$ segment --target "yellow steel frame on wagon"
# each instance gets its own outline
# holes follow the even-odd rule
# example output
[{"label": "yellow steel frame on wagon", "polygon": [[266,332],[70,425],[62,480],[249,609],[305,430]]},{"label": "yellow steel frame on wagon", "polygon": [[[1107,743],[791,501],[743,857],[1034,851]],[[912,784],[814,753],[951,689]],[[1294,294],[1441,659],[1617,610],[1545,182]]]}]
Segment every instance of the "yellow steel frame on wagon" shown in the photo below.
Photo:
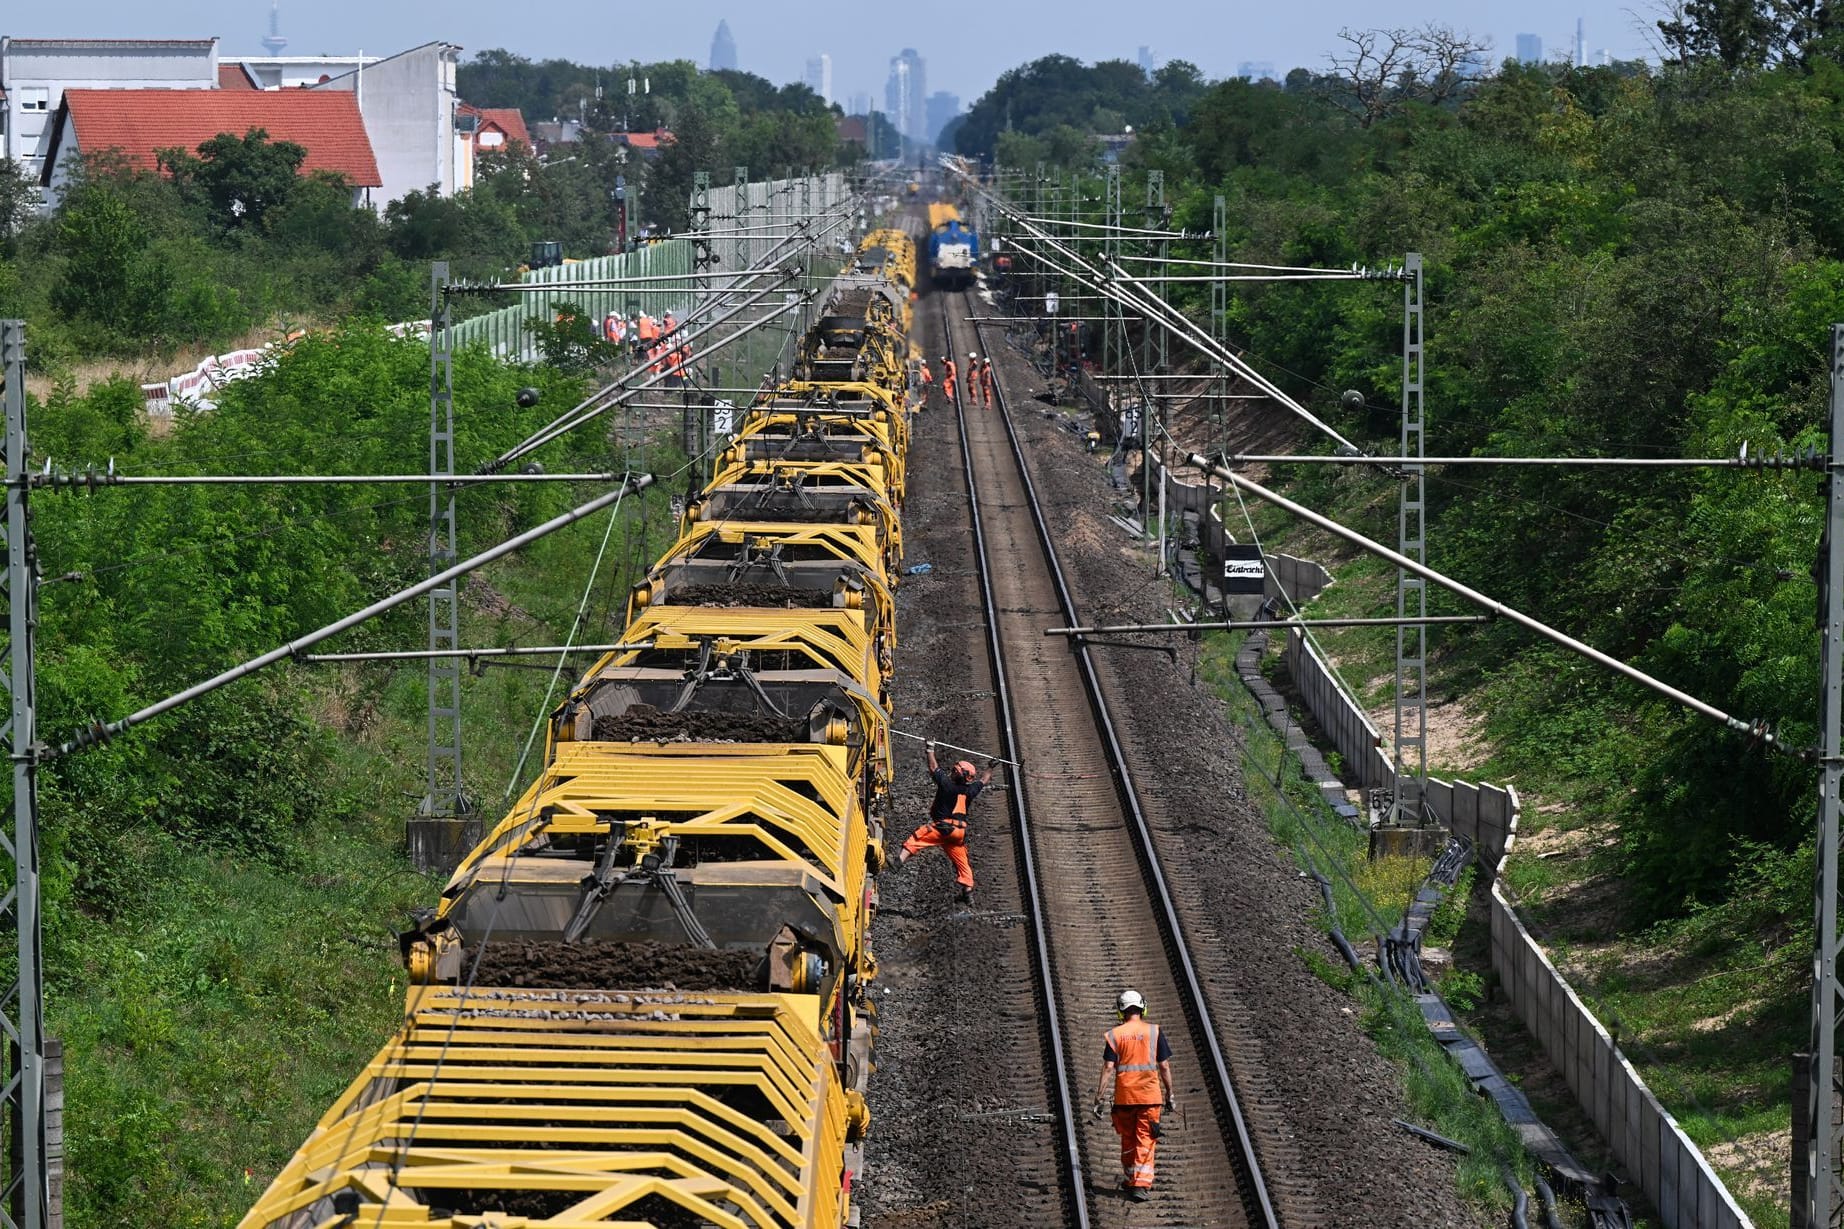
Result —
[{"label": "yellow steel frame on wagon", "polygon": [[648,644],[649,650],[632,649],[613,652],[600,659],[582,681],[589,683],[605,668],[635,664],[643,651],[693,649],[708,641],[721,641],[734,648],[755,654],[785,653],[812,661],[821,668],[836,670],[875,693],[889,674],[886,665],[879,661],[879,631],[865,611],[830,607],[797,609],[667,605],[643,607],[622,634],[622,644]]},{"label": "yellow steel frame on wagon", "polygon": [[[748,513],[752,520],[774,520],[781,508],[740,506],[753,495],[771,495],[778,489],[804,487],[811,496],[832,498],[847,497],[858,503],[858,523],[879,525],[888,544],[900,559],[903,547],[897,494],[888,471],[878,462],[773,460],[746,461],[725,467],[686,508],[687,524],[709,519],[728,520]],[[735,497],[735,504],[721,510],[712,509],[711,501],[718,496]],[[842,519],[849,511],[843,505],[837,509]]]},{"label": "yellow steel frame on wagon", "polygon": [[881,398],[886,395],[881,391],[877,410],[857,413],[832,409],[766,411],[762,406],[752,410],[728,446],[715,459],[718,470],[744,462],[747,457],[747,441],[769,437],[792,443],[806,435],[816,434],[838,448],[859,447],[859,461],[878,460],[890,474],[890,490],[900,498],[907,482],[904,458],[909,437],[904,414],[885,414]]},{"label": "yellow steel frame on wagon", "polygon": [[[543,1224],[551,1229],[638,1229],[653,1222],[634,1215],[641,1200],[663,1200],[704,1221],[733,1229],[837,1227],[850,1215],[844,1168],[848,1131],[863,1109],[842,1086],[811,995],[698,994],[414,986],[403,1027],[337,1101],[241,1223],[242,1229],[304,1229],[349,1224],[436,1229]],[[447,1191],[498,1192],[564,1201],[568,1205],[548,1218],[438,1214]],[[782,1127],[772,1128],[726,1103],[743,1089],[759,1094]]]},{"label": "yellow steel frame on wagon", "polygon": [[895,559],[887,557],[879,528],[873,526],[744,521],[729,519],[715,522],[702,522],[684,527],[679,541],[661,558],[661,565],[674,558],[686,558],[710,546],[739,547],[746,544],[766,550],[776,546],[813,549],[836,558],[854,561],[884,576],[894,588]]},{"label": "yellow steel frame on wagon", "polygon": [[[625,813],[640,817],[627,828],[629,844],[690,837],[720,838],[755,845],[762,856],[714,863],[725,874],[765,862],[809,870],[842,916],[833,947],[851,964],[862,950],[868,905],[864,893],[870,832],[845,747],[809,743],[763,744],[565,742],[554,743],[547,768],[488,837],[463,861],[449,882],[437,917],[446,917],[466,886],[477,879],[505,890],[555,880],[553,869],[519,853],[553,837],[608,833],[612,818]],[[580,865],[568,872],[573,883],[581,877]]]}]

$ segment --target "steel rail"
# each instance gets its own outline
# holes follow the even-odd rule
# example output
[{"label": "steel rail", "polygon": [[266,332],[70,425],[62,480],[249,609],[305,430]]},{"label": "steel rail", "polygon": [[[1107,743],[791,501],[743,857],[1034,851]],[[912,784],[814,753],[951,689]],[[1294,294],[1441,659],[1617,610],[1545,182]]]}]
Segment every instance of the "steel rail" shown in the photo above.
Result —
[{"label": "steel rail", "polygon": [[[1078,1103],[1070,1083],[1071,1066],[1056,993],[1057,985],[1052,967],[1042,882],[1030,829],[1029,793],[1024,772],[1013,774],[1015,842],[1023,872],[1026,904],[1050,1051],[1053,1091],[1060,1122],[1072,1225],[1084,1229],[1090,1225],[1089,1204],[1077,1118]],[[991,576],[992,569],[979,506],[970,439],[966,426],[962,387],[957,387],[954,399],[973,538],[979,566],[979,583],[1003,749],[1014,763],[1020,753]],[[944,344],[953,349],[952,328],[944,296],[941,301]]]},{"label": "steel rail", "polygon": [[[1177,908],[1112,715],[1102,691],[1096,666],[1088,647],[1078,639],[1071,642],[1094,718],[1117,781],[1117,788],[1156,908],[1156,919],[1185,994],[1184,1009],[1203,1046],[1208,1068],[1202,1072],[1219,1111],[1229,1119],[1248,1183],[1244,1195],[1252,1219],[1265,1229],[1279,1229],[1279,1221],[1211,1012],[1177,912]],[[1027,503],[1064,615],[1071,626],[1078,623],[1076,608],[1051,536],[1019,437],[1000,389],[994,384],[995,403],[1023,482]],[[988,611],[989,635],[996,638],[996,612]],[[975,336],[983,347],[986,339],[976,324]]]}]

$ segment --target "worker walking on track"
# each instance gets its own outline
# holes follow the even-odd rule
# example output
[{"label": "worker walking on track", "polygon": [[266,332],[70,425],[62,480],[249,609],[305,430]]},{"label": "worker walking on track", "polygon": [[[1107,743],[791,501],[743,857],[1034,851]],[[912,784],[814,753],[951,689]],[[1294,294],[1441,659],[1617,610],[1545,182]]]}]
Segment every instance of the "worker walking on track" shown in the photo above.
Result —
[{"label": "worker walking on track", "polygon": [[950,354],[944,355],[941,361],[943,368],[942,389],[944,397],[951,404],[956,400],[956,388],[957,368]]},{"label": "worker walking on track", "polygon": [[915,854],[929,847],[940,847],[952,863],[961,891],[961,899],[969,908],[973,907],[975,882],[967,851],[967,816],[971,802],[990,782],[993,766],[989,763],[983,772],[977,774],[973,763],[962,760],[951,770],[941,768],[937,760],[935,742],[925,743],[929,774],[936,786],[936,793],[930,808],[929,820],[918,827],[902,846],[897,861],[899,868]]},{"label": "worker walking on track", "polygon": [[970,404],[977,406],[982,405],[982,388],[980,382],[980,358],[977,352],[969,352],[969,365],[967,375],[967,398]]},{"label": "worker walking on track", "polygon": [[991,360],[989,356],[981,360],[979,375],[983,398],[987,409],[995,408],[993,376]]},{"label": "worker walking on track", "polygon": [[1155,1142],[1161,1134],[1161,1111],[1173,1108],[1170,1048],[1161,1028],[1144,1020],[1145,1000],[1139,992],[1124,988],[1116,1000],[1121,1024],[1105,1033],[1103,1064],[1094,1107],[1096,1117],[1104,1116],[1111,1089],[1112,1124],[1121,1140],[1122,1188],[1132,1201],[1148,1201],[1154,1180]]}]

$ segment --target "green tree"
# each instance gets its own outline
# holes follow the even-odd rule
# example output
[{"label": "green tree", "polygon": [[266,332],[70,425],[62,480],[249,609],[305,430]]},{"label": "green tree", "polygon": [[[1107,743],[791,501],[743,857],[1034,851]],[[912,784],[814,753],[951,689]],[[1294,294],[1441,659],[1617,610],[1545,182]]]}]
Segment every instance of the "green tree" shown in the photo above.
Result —
[{"label": "green tree", "polygon": [[62,273],[51,289],[51,304],[64,315],[97,324],[118,334],[131,334],[164,315],[164,278],[148,254],[148,235],[136,213],[108,181],[99,180],[81,183],[65,196],[55,227],[55,249],[63,259]]},{"label": "green tree", "polygon": [[183,193],[205,201],[215,222],[228,229],[243,227],[260,228],[270,210],[287,204],[299,181],[299,173],[308,153],[303,146],[290,141],[271,142],[265,129],[253,126],[242,137],[223,132],[198,145],[196,156],[181,149],[158,150],[157,161]]}]

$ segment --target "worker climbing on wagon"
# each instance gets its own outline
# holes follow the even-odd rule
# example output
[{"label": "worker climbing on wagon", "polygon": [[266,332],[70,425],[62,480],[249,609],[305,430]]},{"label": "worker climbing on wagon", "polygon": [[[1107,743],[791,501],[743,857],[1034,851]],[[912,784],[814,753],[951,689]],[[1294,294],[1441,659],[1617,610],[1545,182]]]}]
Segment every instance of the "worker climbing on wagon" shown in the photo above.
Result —
[{"label": "worker climbing on wagon", "polygon": [[1121,1024],[1105,1033],[1103,1062],[1094,1108],[1096,1117],[1105,1116],[1111,1091],[1113,1127],[1121,1139],[1122,1189],[1129,1199],[1140,1203],[1150,1198],[1155,1173],[1154,1156],[1156,1141],[1162,1133],[1160,1125],[1161,1112],[1174,1108],[1169,1044],[1160,1027],[1145,1021],[1145,998],[1137,990],[1123,989],[1116,1000]]},{"label": "worker climbing on wagon", "polygon": [[944,355],[941,360],[943,368],[942,391],[945,398],[951,405],[956,399],[956,388],[957,368],[950,354]]},{"label": "worker climbing on wagon", "polygon": [[990,782],[993,770],[991,762],[978,774],[970,761],[961,760],[950,770],[939,766],[934,741],[925,743],[929,774],[937,789],[927,819],[904,843],[897,859],[899,867],[915,854],[928,847],[940,847],[953,865],[961,891],[961,901],[972,908],[975,883],[967,851],[967,818],[970,804]]},{"label": "worker climbing on wagon", "polygon": [[989,355],[981,360],[979,375],[983,399],[986,407],[990,409],[995,407],[994,390],[994,379],[991,360]]}]

